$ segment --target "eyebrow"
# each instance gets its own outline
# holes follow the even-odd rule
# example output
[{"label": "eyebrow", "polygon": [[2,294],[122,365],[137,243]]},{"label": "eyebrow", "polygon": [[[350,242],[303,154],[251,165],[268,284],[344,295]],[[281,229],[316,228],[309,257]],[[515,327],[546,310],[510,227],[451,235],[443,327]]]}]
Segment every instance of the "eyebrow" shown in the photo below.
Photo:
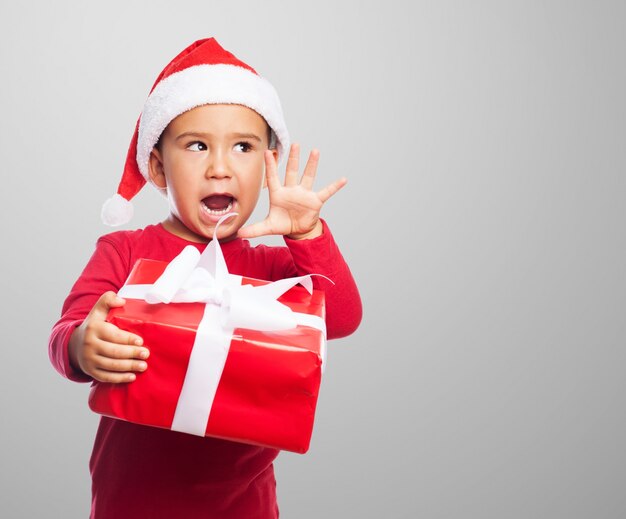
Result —
[{"label": "eyebrow", "polygon": [[[212,134],[208,133],[190,131],[192,132],[185,132],[179,135],[175,139],[176,142],[184,138],[191,137],[199,137],[201,138],[212,137]],[[229,134],[229,138],[230,137],[255,140],[259,142],[262,142],[261,138],[255,134],[251,133],[242,133],[236,132]]]}]

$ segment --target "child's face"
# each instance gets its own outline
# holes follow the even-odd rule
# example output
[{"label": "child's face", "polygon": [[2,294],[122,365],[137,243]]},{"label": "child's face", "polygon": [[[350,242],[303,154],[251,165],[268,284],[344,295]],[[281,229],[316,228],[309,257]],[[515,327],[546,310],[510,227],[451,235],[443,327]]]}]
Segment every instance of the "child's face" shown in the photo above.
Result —
[{"label": "child's face", "polygon": [[268,147],[268,127],[264,119],[254,111],[243,105],[204,105],[183,113],[172,121],[161,136],[159,149],[155,148],[152,152],[149,163],[149,169],[152,180],[159,187],[166,187],[170,206],[170,215],[164,225],[173,233],[192,241],[206,241],[212,238],[214,227],[219,218],[229,212],[238,212],[238,216],[231,218],[220,225],[218,236],[221,241],[234,238],[238,230],[247,220],[255,207],[263,184],[265,169],[264,152]]}]

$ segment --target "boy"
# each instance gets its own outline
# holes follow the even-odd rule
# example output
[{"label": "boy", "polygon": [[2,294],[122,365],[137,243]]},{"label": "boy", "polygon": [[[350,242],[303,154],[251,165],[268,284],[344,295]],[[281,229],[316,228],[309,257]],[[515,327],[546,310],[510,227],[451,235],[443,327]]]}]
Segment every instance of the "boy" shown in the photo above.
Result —
[{"label": "boy", "polygon": [[[103,207],[103,220],[110,224],[124,223],[133,215],[129,201],[148,180],[168,198],[170,215],[163,222],[140,230],[115,232],[99,238],[96,250],[65,302],[61,317],[51,333],[49,353],[56,370],[72,381],[89,382],[133,383],[137,373],[149,369],[149,347],[140,338],[105,321],[108,310],[126,303],[115,294],[124,283],[136,259],[143,258],[170,261],[188,244],[203,250],[221,216],[232,211],[239,214],[220,225],[218,235],[230,273],[271,280],[311,273],[323,274],[335,282],[335,286],[316,275],[315,286],[326,291],[328,339],[353,333],[361,319],[361,302],[352,276],[319,212],[324,202],[346,184],[344,178],[317,192],[311,191],[319,155],[314,149],[298,182],[298,145],[290,147],[284,186],[277,179],[277,161],[288,147],[288,137],[277,95],[272,87],[251,68],[220,47],[214,39],[196,41],[177,56],[160,74],[147,100],[133,136],[118,193]],[[92,518],[273,518],[278,516],[273,465],[277,450],[143,426],[102,416],[89,466],[92,477]],[[271,206],[266,220],[243,228],[266,183]],[[269,234],[285,235],[286,247],[252,246],[244,239]]]}]

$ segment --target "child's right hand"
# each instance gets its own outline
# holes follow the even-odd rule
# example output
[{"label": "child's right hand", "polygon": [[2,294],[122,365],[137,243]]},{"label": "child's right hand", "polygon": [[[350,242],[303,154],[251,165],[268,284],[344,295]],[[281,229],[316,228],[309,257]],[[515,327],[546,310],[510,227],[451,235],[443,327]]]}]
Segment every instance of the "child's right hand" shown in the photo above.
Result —
[{"label": "child's right hand", "polygon": [[126,301],[110,291],[102,295],[81,325],[74,330],[68,345],[70,362],[72,366],[99,381],[113,383],[133,382],[136,378],[135,371],[141,372],[147,368],[147,364],[144,360],[149,356],[149,350],[142,346],[143,342],[142,338],[105,321],[109,309],[123,306]]}]

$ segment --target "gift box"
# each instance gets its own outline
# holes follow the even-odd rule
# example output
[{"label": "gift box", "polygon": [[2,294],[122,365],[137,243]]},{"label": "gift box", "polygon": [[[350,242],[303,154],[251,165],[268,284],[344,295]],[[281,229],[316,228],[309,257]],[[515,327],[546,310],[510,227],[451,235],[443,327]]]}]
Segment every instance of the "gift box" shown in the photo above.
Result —
[{"label": "gift box", "polygon": [[[89,407],[99,414],[140,424],[302,453],[309,448],[325,353],[324,292],[312,289],[309,277],[295,278],[274,283],[228,274],[216,239],[212,250],[208,247],[192,269],[175,264],[178,258],[171,263],[142,259],[136,263],[120,295],[126,299],[126,304],[109,312],[107,320],[120,328],[141,336],[150,352],[147,371],[137,373],[136,381],[118,384],[94,382],[89,397]],[[164,280],[169,269],[176,280]],[[308,287],[293,286],[299,282]]]}]

